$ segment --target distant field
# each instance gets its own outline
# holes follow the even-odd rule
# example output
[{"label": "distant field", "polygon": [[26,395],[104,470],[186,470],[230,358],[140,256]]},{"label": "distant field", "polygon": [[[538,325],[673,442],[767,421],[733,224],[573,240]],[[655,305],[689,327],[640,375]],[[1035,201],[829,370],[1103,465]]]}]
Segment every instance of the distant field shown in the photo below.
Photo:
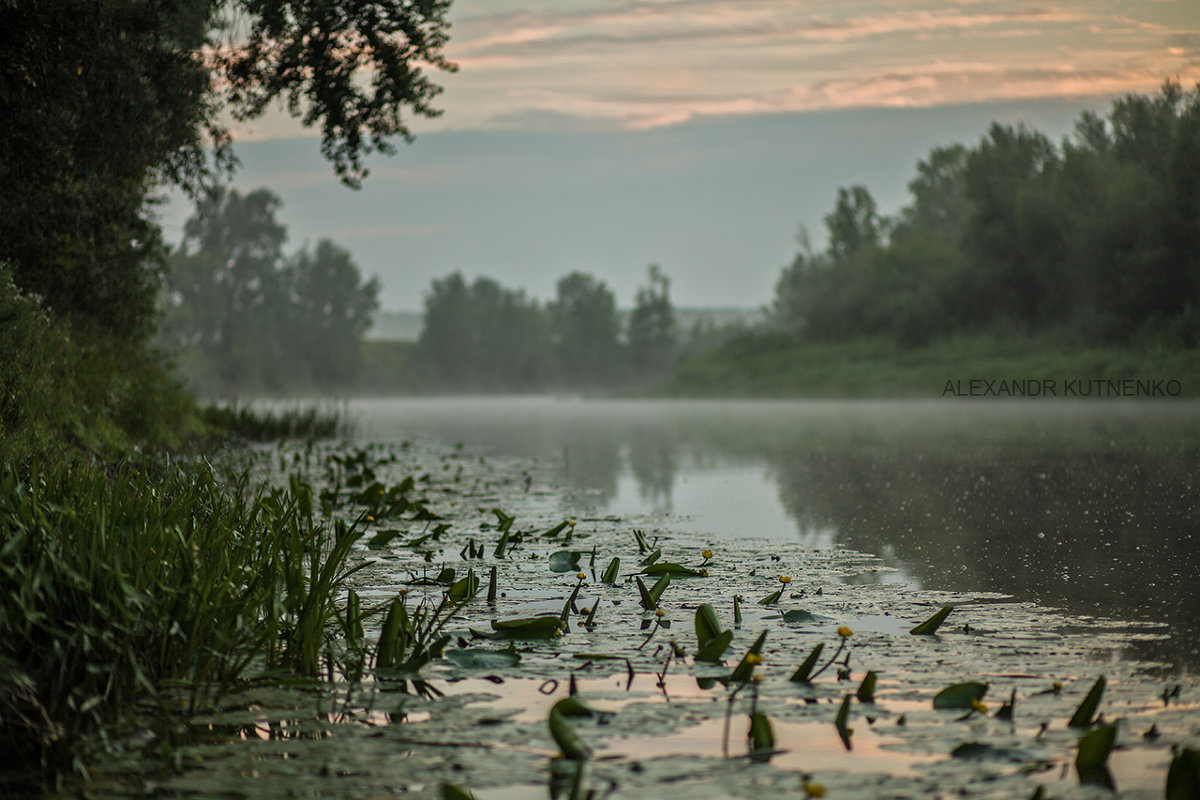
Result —
[{"label": "distant field", "polygon": [[974,398],[1036,396],[1045,397],[1200,397],[1200,350],[1123,347],[1084,347],[1036,339],[985,336],[957,338],[917,348],[904,348],[890,341],[870,340],[823,344],[800,344],[764,334],[749,334],[685,360],[659,390],[661,394],[679,396],[856,397],[951,397]]}]

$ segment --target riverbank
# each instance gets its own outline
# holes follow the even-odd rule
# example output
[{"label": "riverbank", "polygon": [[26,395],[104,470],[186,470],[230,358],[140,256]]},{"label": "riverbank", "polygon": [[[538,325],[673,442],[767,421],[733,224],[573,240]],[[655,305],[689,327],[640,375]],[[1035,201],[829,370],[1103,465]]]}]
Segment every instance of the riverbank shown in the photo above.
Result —
[{"label": "riverbank", "polygon": [[1200,397],[1200,349],[1145,347],[1085,347],[1047,338],[981,336],[952,338],[917,347],[903,347],[890,340],[866,339],[833,343],[803,343],[772,333],[746,333],[717,348],[686,358],[658,388],[655,395],[686,397],[802,397],[813,398],[890,397],[932,398],[937,397],[987,398],[1036,397],[1047,398],[1131,398],[1162,399]]},{"label": "riverbank", "polygon": [[[730,530],[687,530],[674,514],[596,514],[557,481],[557,464],[417,441],[260,449],[247,453],[246,465],[277,484],[298,470],[320,496],[362,494],[372,486],[412,486],[421,509],[375,516],[350,557],[359,570],[349,582],[363,609],[385,609],[400,595],[412,616],[432,613],[452,591],[464,601],[438,633],[446,637],[439,657],[402,668],[383,668],[370,658],[358,680],[339,669],[333,680],[244,684],[208,713],[131,731],[114,756],[93,765],[92,797],[293,795],[441,797],[448,782],[487,800],[545,797],[548,784],[564,797],[591,789],[617,797],[761,797],[764,791],[795,795],[805,783],[840,798],[925,797],[968,791],[994,797],[1030,796],[1042,783],[1052,798],[1113,796],[1080,780],[1073,766],[1083,729],[1067,725],[1103,674],[1108,686],[1093,712],[1116,724],[1116,745],[1106,773],[1125,797],[1160,797],[1173,745],[1196,745],[1197,681],[1120,655],[1135,643],[1159,636],[1156,627],[1067,615],[991,593],[924,590],[887,580],[892,571],[878,556],[837,545],[728,535]],[[567,696],[572,684],[599,715],[567,718],[575,742],[593,755],[577,773],[573,761],[554,758],[572,740],[549,725],[551,705]],[[698,661],[697,609],[707,603],[730,638],[719,663]],[[980,705],[937,710],[933,698],[948,685],[987,683]],[[914,636],[909,629],[947,604],[955,609],[935,636]],[[365,618],[365,651],[378,654],[386,625],[381,611]],[[505,619],[561,620],[500,641]],[[773,740],[746,738],[754,713],[764,717]],[[793,680],[799,666],[820,645],[819,657],[808,682]],[[346,468],[339,477],[324,470],[335,455]],[[638,581],[659,597],[646,609]],[[862,693],[868,672],[876,675],[874,692]],[[666,586],[654,592],[663,572],[673,573]]]}]

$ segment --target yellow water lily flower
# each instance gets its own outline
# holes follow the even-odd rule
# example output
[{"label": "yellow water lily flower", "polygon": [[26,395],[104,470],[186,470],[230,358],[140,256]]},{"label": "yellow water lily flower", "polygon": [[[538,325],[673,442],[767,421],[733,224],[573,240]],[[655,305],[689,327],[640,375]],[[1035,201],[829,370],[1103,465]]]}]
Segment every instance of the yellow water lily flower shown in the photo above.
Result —
[{"label": "yellow water lily flower", "polygon": [[779,582],[785,585],[789,584],[792,580],[790,576],[783,575],[778,578]]},{"label": "yellow water lily flower", "polygon": [[822,798],[826,796],[826,790],[822,783],[815,782],[803,781],[802,788],[806,797],[815,798]]},{"label": "yellow water lily flower", "polygon": [[977,698],[971,698],[971,708],[976,711],[982,714],[986,714],[988,709],[986,705]]},{"label": "yellow water lily flower", "polygon": [[707,559],[711,559],[713,556],[713,551],[707,549],[702,552],[702,558]]},{"label": "yellow water lily flower", "polygon": [[576,575],[577,579],[578,579],[582,581],[586,578],[586,574],[582,572],[580,572]]},{"label": "yellow water lily flower", "polygon": [[755,665],[761,664],[763,662],[763,658],[760,654],[756,653],[748,653],[746,657],[746,661],[748,664]]},{"label": "yellow water lily flower", "polygon": [[853,635],[852,629],[847,626],[843,625],[837,629],[837,633],[840,637],[844,638],[848,638]]}]

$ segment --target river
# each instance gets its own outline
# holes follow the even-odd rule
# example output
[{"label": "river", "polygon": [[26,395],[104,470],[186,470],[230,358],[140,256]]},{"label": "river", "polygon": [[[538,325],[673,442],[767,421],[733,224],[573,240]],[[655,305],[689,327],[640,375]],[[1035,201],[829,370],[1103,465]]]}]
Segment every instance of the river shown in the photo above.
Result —
[{"label": "river", "polygon": [[429,439],[485,454],[530,459],[541,475],[565,488],[566,513],[659,519],[665,527],[704,535],[714,542],[735,538],[780,539],[814,548],[845,547],[879,556],[886,567],[849,580],[899,582],[919,589],[999,593],[1080,616],[1159,626],[1162,636],[1135,641],[1130,656],[1194,674],[1200,663],[1200,505],[1197,501],[1200,461],[1200,404],[1191,402],[1004,401],[694,401],[589,399],[537,397],[359,399],[348,406],[363,435],[376,440]]}]

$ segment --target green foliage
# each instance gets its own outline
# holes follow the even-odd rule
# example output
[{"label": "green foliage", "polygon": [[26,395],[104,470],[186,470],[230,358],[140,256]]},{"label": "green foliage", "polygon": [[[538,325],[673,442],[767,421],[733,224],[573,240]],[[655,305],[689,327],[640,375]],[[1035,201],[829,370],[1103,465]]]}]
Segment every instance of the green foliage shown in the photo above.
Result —
[{"label": "green foliage", "polygon": [[1170,348],[1196,346],[1195,310],[1200,304],[1200,88],[1188,92],[1169,80],[1157,96],[1129,95],[1114,102],[1107,121],[1089,112],[1081,116],[1074,136],[1057,146],[1037,131],[994,123],[975,146],[938,147],[917,165],[918,175],[909,185],[913,201],[892,220],[879,218],[871,194],[862,186],[839,190],[835,210],[825,217],[830,243],[825,253],[802,251],[780,276],[771,312],[775,328],[813,343],[882,336],[910,349],[958,333],[1012,329],[1029,334],[1068,329],[1085,343],[1131,342],[1151,331],[1170,332]]},{"label": "green foliage", "polygon": [[573,272],[557,281],[556,298],[547,308],[559,375],[569,385],[587,388],[614,384],[623,377],[624,361],[619,340],[620,327],[614,295],[603,282],[583,273]]},{"label": "green foliage", "polygon": [[285,255],[286,229],[276,220],[280,199],[265,188],[245,194],[219,187],[206,194],[185,226],[185,237],[178,252],[173,254],[164,293],[166,309],[160,336],[166,347],[182,354],[184,370],[193,383],[211,393],[263,390],[280,391],[311,385],[325,388],[347,386],[357,377],[362,338],[378,305],[379,281],[374,278],[364,282],[349,253],[328,240],[320,240],[313,251],[305,247],[290,257]]},{"label": "green foliage", "polygon": [[[259,117],[279,99],[307,125],[322,128],[322,151],[348,185],[357,186],[367,172],[361,158],[374,151],[391,154],[393,137],[412,138],[400,112],[435,117],[431,102],[439,91],[423,73],[424,68],[455,69],[440,53],[447,39],[447,0],[406,4],[378,1],[195,0],[148,3],[96,3],[82,0],[49,3],[4,3],[0,8],[0,186],[0,258],[14,261],[17,286],[42,296],[51,312],[90,332],[96,330],[126,342],[143,340],[151,333],[164,257],[161,235],[150,209],[152,193],[163,181],[179,185],[195,196],[234,166],[221,112],[243,121]],[[370,82],[355,79],[370,72]]]},{"label": "green foliage", "polygon": [[42,456],[60,457],[81,451],[114,457],[138,444],[176,445],[202,430],[189,398],[169,375],[163,359],[139,343],[126,342],[101,333],[85,339],[48,314],[37,298],[16,288],[7,265],[0,263],[0,351],[6,355],[0,359],[0,463],[28,463]]},{"label": "green foliage", "polygon": [[669,280],[657,264],[648,268],[648,285],[638,290],[634,308],[628,321],[628,342],[632,366],[636,373],[645,380],[657,378],[667,371],[673,362],[677,345],[677,335],[675,315],[669,296]]},{"label": "green foliage", "polygon": [[342,581],[349,575],[345,557],[360,531],[341,523],[328,527],[313,522],[311,489],[295,480],[290,491],[251,491],[244,476],[229,485],[208,467],[126,463],[107,468],[87,463],[34,467],[24,476],[9,464],[0,468],[0,660],[0,713],[6,721],[0,736],[7,751],[31,770],[52,772],[68,764],[79,738],[100,724],[117,720],[137,703],[159,699],[164,681],[188,681],[192,706],[245,675],[252,664],[315,676],[333,646],[334,632],[345,624],[334,603]]},{"label": "green foliage", "polygon": [[497,390],[545,387],[551,375],[552,359],[548,322],[543,311],[536,301],[526,299],[523,292],[505,289],[492,279],[481,277],[468,285],[460,272],[435,281],[425,300],[424,326],[414,354],[433,386],[444,389]]},{"label": "green foliage", "polygon": [[930,635],[935,634],[938,629],[953,610],[952,606],[947,605],[943,607],[928,619],[909,630],[910,634],[917,635]]},{"label": "green foliage", "polygon": [[933,708],[938,709],[972,709],[976,703],[980,702],[987,691],[988,684],[977,682],[966,682],[949,686],[939,691],[933,700]]}]

